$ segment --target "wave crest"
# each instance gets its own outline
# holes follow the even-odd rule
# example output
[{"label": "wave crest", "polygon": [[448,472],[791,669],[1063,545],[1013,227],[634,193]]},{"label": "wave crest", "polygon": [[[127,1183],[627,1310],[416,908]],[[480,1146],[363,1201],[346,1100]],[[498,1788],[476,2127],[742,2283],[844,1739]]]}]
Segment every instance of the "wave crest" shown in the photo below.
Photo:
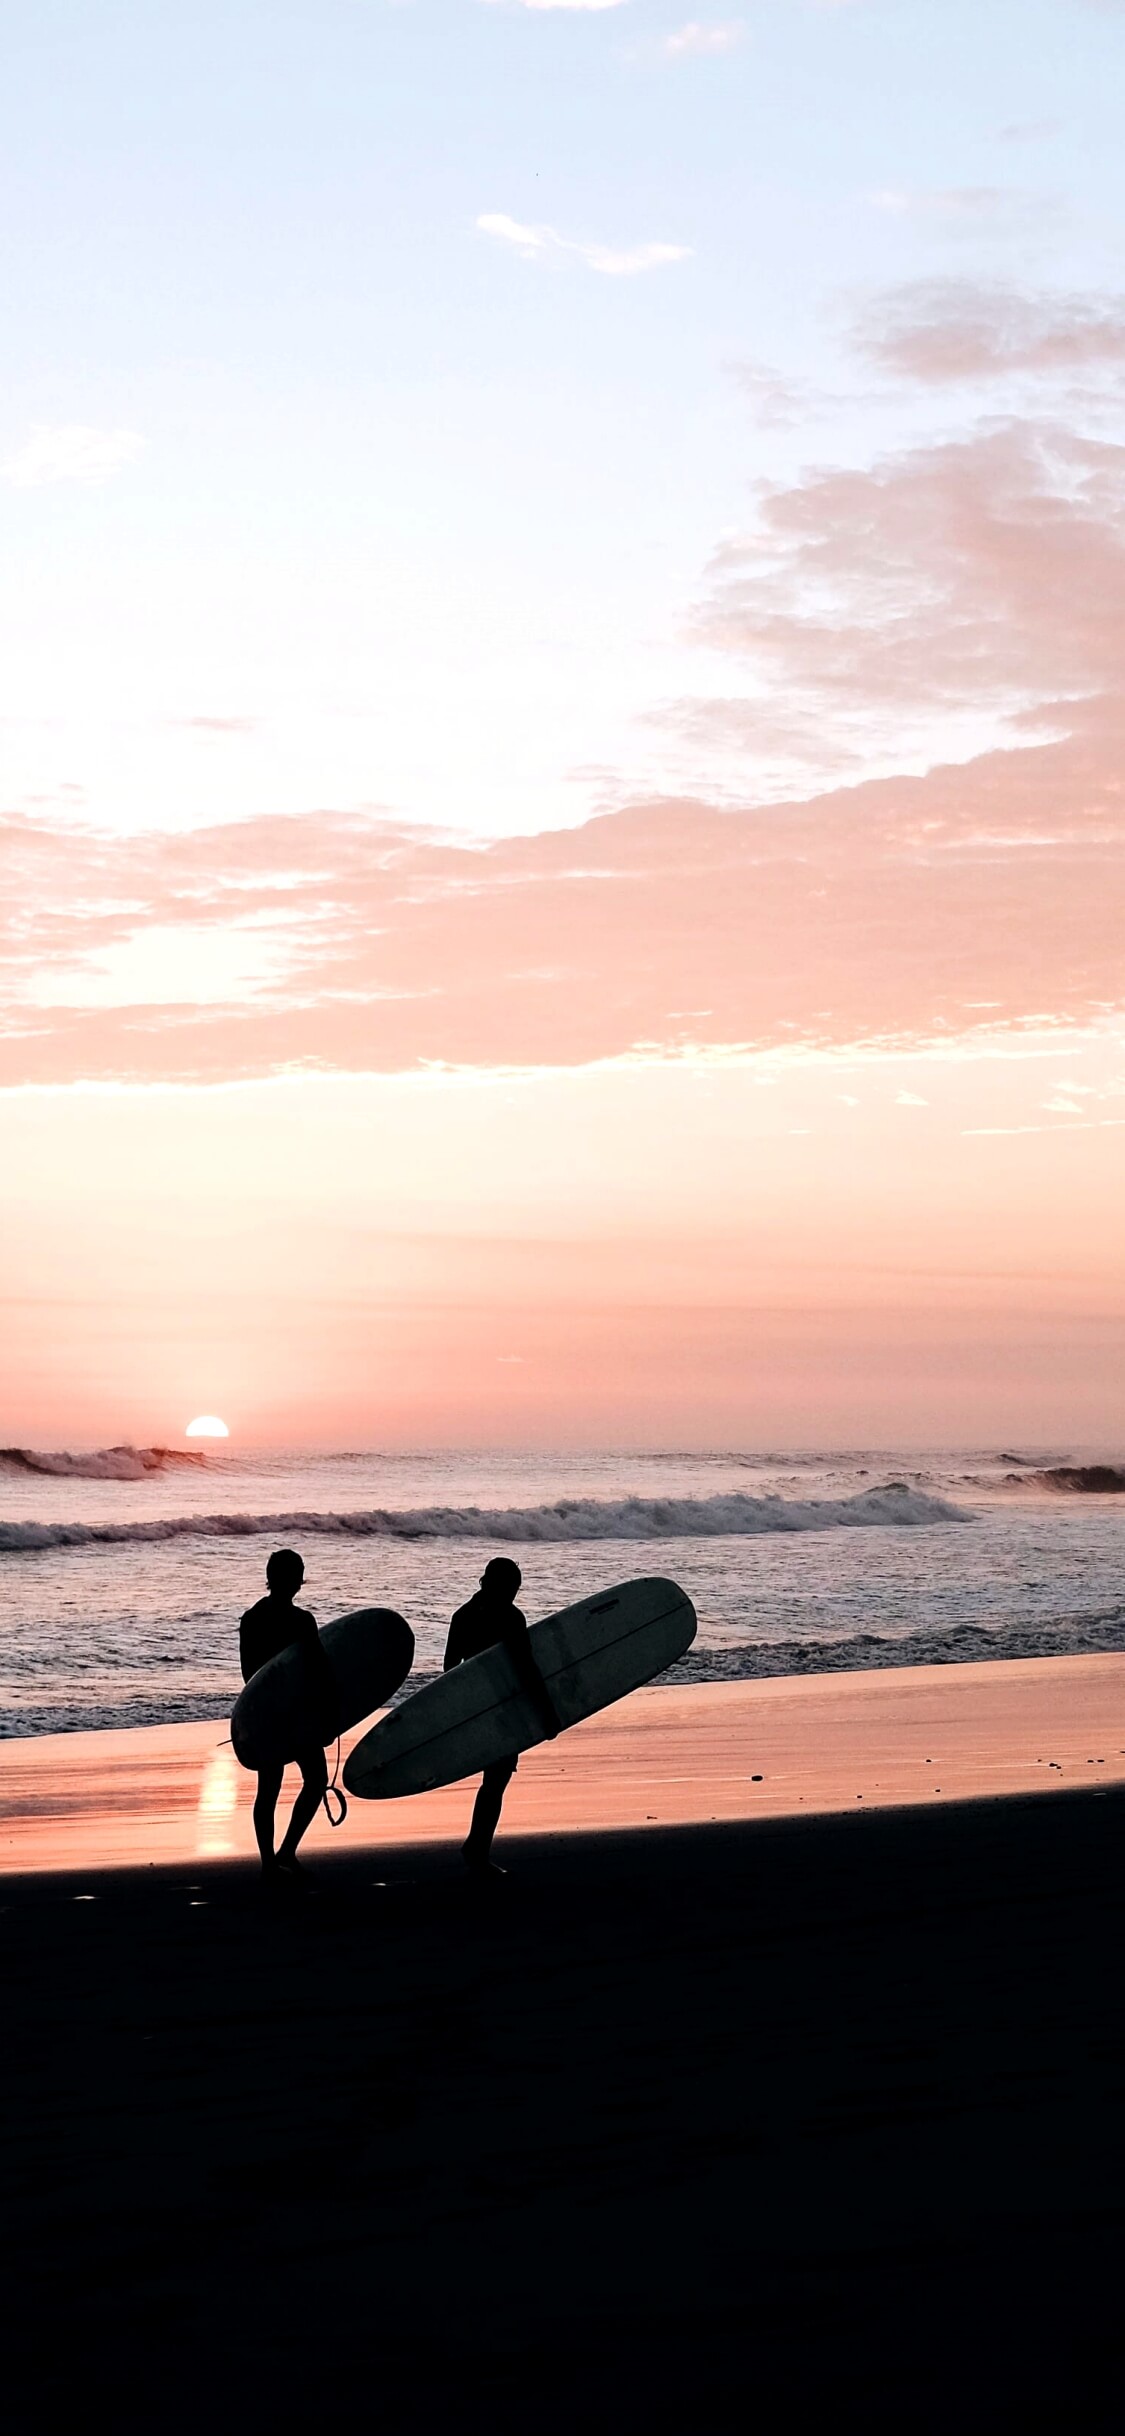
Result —
[{"label": "wave crest", "polygon": [[0,1448],[0,1464],[16,1470],[52,1477],[131,1482],[159,1473],[174,1465],[204,1466],[206,1459],[202,1452],[156,1447],[138,1449],[131,1446],[120,1446],[93,1452],[45,1452],[19,1447]]},{"label": "wave crest", "polygon": [[193,1536],[215,1538],[327,1536],[413,1540],[470,1540],[512,1543],[643,1541],[730,1536],[740,1537],[852,1527],[919,1526],[972,1520],[970,1513],[952,1503],[897,1482],[840,1500],[788,1500],[776,1495],[754,1497],[738,1493],[702,1498],[563,1499],[544,1507],[498,1509],[436,1507],[397,1511],[232,1513],[103,1523],[0,1523],[0,1550],[12,1552],[94,1544],[163,1541]]},{"label": "wave crest", "polygon": [[1062,1465],[1041,1470],[1035,1473],[1034,1478],[1037,1484],[1065,1493],[1080,1494],[1125,1494],[1125,1467],[1107,1464],[1085,1466]]}]

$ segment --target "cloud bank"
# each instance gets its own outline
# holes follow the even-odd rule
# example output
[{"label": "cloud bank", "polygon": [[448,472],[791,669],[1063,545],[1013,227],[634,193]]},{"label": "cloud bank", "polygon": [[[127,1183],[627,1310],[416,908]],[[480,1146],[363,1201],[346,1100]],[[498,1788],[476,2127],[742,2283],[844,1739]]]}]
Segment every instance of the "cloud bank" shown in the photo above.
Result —
[{"label": "cloud bank", "polygon": [[[630,805],[574,830],[474,844],[338,811],[116,840],[15,808],[0,825],[5,866],[0,967],[6,1022],[0,1077],[7,1084],[88,1079],[218,1081],[303,1067],[393,1073],[431,1062],[470,1067],[572,1065],[613,1058],[967,1041],[1002,1028],[1098,1026],[1125,1009],[1125,704],[1125,446],[1043,411],[899,450],[864,468],[824,466],[761,488],[752,525],[716,552],[697,610],[698,634],[732,668],[732,693],[679,707],[695,735],[782,746],[798,770],[858,767],[926,719],[936,735],[976,720],[979,741],[964,762],[845,787],[805,775],[798,800],[717,807],[702,789]],[[868,308],[859,336],[868,357],[924,386],[1019,371],[1069,380],[1075,367],[1115,365],[1125,344],[1123,301],[917,282]],[[551,234],[504,221],[488,232],[542,247]]]},{"label": "cloud bank", "polygon": [[[1121,736],[1102,720],[1062,742],[982,756],[972,764],[742,812],[722,812],[694,799],[639,804],[570,832],[503,840],[480,849],[329,813],[172,836],[111,840],[10,819],[2,839],[11,881],[2,950],[6,1021],[0,1076],[5,1083],[103,1079],[208,1081],[267,1074],[295,1066],[388,1072],[434,1061],[466,1066],[579,1064],[638,1051],[669,1056],[733,1045],[761,1050],[965,1038],[1001,1026],[1088,1025],[1125,1006],[1125,809],[1119,772]],[[195,931],[202,969],[208,936],[249,920],[275,929],[282,969],[235,1004],[53,1005],[42,978],[164,925]]]}]

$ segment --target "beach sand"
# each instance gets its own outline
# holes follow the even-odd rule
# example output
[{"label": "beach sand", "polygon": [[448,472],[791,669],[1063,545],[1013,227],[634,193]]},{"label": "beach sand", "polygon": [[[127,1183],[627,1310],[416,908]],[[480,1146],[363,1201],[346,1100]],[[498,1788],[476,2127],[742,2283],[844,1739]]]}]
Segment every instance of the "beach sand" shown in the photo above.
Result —
[{"label": "beach sand", "polygon": [[[527,1834],[732,1821],[1027,1792],[1125,1782],[1125,1656],[1099,1655],[780,1678],[737,1684],[649,1687],[524,1756],[505,1803],[504,1830]],[[216,1859],[255,1851],[250,1811],[255,1781],[235,1762],[224,1723],[208,1723],[108,1733],[77,1733],[0,1742],[0,1872]],[[387,1848],[464,1838],[472,1791],[463,1785],[392,1803],[353,1802],[344,1829],[335,1836],[321,1814],[305,1847],[311,1857],[330,1846]],[[283,1800],[290,1800],[300,1778],[291,1771]]]},{"label": "beach sand", "polygon": [[[467,2426],[687,2430],[836,2421],[913,2428],[1117,2424],[1121,2369],[1122,2186],[1122,1660],[1082,1659],[644,1694],[584,1738],[589,1774],[521,1768],[502,1885],[480,1891],[465,1881],[448,1837],[462,1828],[466,1795],[412,1841],[399,1804],[374,1853],[346,1828],[315,1852],[308,1889],[266,1898],[247,1859],[201,1848],[200,1774],[217,1729],[133,1738],[145,1753],[48,1784],[47,1745],[7,1746],[0,1775],[24,1857],[0,1887],[4,1988],[5,2396],[47,2427],[93,2413],[124,2428],[271,2427],[308,2416],[408,2430]],[[114,1781],[130,1788],[134,1859],[104,1824]],[[606,1822],[594,1754],[617,1755],[620,1812]],[[173,1813],[174,1857],[137,1849]],[[243,1846],[241,1811],[205,1813]],[[77,1834],[66,1868],[51,1839]]]}]

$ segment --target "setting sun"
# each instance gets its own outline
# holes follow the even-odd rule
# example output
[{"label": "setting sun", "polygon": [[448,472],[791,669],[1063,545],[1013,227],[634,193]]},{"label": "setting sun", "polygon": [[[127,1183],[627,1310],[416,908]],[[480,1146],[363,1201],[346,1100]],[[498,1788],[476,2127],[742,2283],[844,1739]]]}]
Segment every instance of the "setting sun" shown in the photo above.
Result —
[{"label": "setting sun", "polygon": [[188,1438],[205,1438],[226,1439],[229,1435],[228,1427],[222,1419],[213,1415],[201,1415],[192,1420],[186,1427],[185,1434]]}]

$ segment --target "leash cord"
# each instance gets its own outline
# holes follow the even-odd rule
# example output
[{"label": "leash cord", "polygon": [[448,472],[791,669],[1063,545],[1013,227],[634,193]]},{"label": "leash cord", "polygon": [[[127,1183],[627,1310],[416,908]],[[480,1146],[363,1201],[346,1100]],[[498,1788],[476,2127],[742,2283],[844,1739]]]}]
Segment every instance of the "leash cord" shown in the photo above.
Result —
[{"label": "leash cord", "polygon": [[[334,1828],[341,1826],[347,1815],[347,1800],[342,1788],[337,1783],[340,1761],[341,1739],[337,1733],[335,1761],[331,1782],[326,1785],[323,1797],[325,1811],[329,1824]],[[333,1796],[339,1804],[339,1816],[333,1816],[332,1803]]]}]

